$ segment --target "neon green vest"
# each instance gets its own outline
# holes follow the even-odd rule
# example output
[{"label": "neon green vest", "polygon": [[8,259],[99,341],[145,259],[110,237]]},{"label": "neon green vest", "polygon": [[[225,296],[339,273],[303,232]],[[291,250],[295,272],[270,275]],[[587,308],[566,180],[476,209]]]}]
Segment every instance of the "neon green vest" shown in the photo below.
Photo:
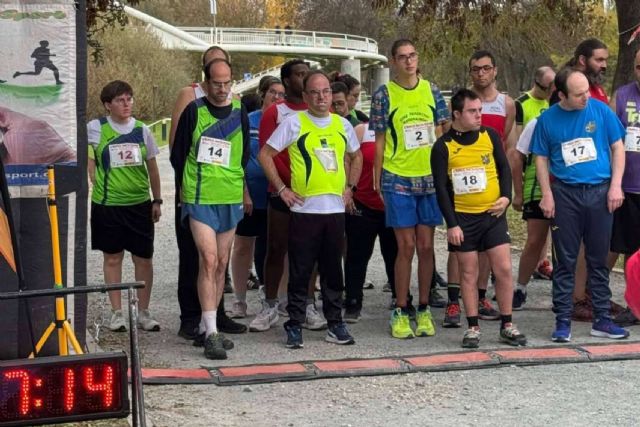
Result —
[{"label": "neon green vest", "polygon": [[[406,177],[418,177],[431,175],[431,166],[430,162],[431,148],[435,140],[435,100],[431,90],[430,82],[420,79],[416,88],[408,90],[392,81],[386,84],[389,95],[389,116],[387,125],[383,169],[395,174]],[[430,132],[419,130],[412,131],[412,126],[428,123],[432,127]],[[407,144],[406,135],[412,136],[412,143],[414,147],[420,142],[417,148],[412,148]]]},{"label": "neon green vest", "polygon": [[94,149],[94,158],[96,166],[95,179],[91,198],[92,202],[102,205],[113,206],[129,206],[139,204],[149,200],[149,180],[145,162],[147,154],[147,150],[143,134],[143,123],[136,120],[133,130],[129,134],[121,135],[110,125],[107,119],[104,117],[99,120],[101,125],[100,142]]},{"label": "neon green vest", "polygon": [[243,145],[243,137],[241,119],[241,105],[239,101],[234,99],[232,103],[232,110],[227,118],[219,120],[211,115],[205,103],[201,97],[195,101],[197,106],[197,120],[196,127],[193,133],[191,147],[186,162],[182,179],[182,200],[186,203],[205,205],[230,204],[242,203],[243,197],[243,186],[244,172],[242,167]]},{"label": "neon green vest", "polygon": [[[524,176],[523,181],[523,200],[525,203],[542,199],[542,195],[539,184],[536,177],[535,155],[529,154],[525,160]],[[523,126],[533,119],[538,117],[542,112],[549,108],[549,104],[547,100],[540,100],[535,98],[528,93],[518,99],[523,111]]]},{"label": "neon green vest", "polygon": [[300,123],[300,132],[293,144],[288,147],[291,166],[291,184],[293,191],[304,197],[330,194],[342,195],[346,184],[346,178],[344,164],[344,159],[347,143],[346,131],[340,117],[335,114],[331,114],[331,122],[326,128],[318,128],[308,116],[306,112],[298,112],[298,116]]}]

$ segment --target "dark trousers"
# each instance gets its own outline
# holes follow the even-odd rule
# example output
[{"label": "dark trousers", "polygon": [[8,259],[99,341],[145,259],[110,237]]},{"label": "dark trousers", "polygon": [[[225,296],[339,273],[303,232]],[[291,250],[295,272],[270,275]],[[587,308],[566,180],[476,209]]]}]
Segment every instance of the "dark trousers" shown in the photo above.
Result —
[{"label": "dark trousers", "polygon": [[554,258],[553,287],[553,310],[558,320],[570,320],[573,309],[573,295],[576,263],[581,241],[584,241],[589,285],[593,303],[594,319],[610,317],[610,304],[611,292],[609,286],[609,271],[607,267],[607,257],[609,249],[613,217],[607,207],[608,182],[598,185],[570,185],[557,181],[552,184],[552,190],[555,203],[555,217],[552,221],[552,234]]},{"label": "dark trousers", "polygon": [[356,211],[352,214],[346,214],[345,225],[346,229],[347,245],[345,261],[345,269],[346,305],[361,309],[363,298],[363,286],[366,276],[368,263],[372,255],[375,244],[376,237],[378,237],[388,279],[392,289],[395,289],[394,276],[394,265],[398,250],[393,228],[386,227],[384,211],[376,211],[356,202]]},{"label": "dark trousers", "polygon": [[345,217],[344,213],[328,214],[308,214],[292,212],[290,216],[289,229],[289,270],[288,303],[287,310],[291,319],[287,322],[291,326],[299,326],[305,321],[309,281],[316,262],[320,276],[323,280],[321,290],[323,302],[323,312],[329,326],[342,322],[343,293],[344,287],[342,265],[342,256],[344,243]]},{"label": "dark trousers", "polygon": [[[176,197],[175,210],[175,228],[179,255],[178,278],[178,301],[180,309],[180,315],[181,323],[199,323],[201,315],[201,308],[198,295],[197,284],[197,279],[199,271],[199,255],[189,226],[184,226],[181,220],[181,207]],[[226,316],[224,306],[224,294],[217,309],[217,318]]]}]

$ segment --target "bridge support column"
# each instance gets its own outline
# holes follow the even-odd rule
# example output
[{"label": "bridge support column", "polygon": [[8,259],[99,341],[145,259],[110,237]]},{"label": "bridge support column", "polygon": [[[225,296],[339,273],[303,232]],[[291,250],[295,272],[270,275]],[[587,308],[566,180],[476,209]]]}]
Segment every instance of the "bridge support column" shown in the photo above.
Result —
[{"label": "bridge support column", "polygon": [[371,81],[372,83],[371,93],[373,94],[377,88],[389,81],[389,68],[385,67],[379,67],[381,68],[376,68],[372,70],[373,73]]},{"label": "bridge support column", "polygon": [[341,74],[348,74],[352,76],[361,81],[361,76],[360,59],[346,59],[341,62]]}]

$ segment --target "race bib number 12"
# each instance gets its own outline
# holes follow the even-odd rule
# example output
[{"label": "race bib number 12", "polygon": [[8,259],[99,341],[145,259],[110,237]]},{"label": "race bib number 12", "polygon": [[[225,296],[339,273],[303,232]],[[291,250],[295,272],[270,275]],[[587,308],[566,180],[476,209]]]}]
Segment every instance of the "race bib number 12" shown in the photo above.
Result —
[{"label": "race bib number 12", "polygon": [[230,158],[231,144],[229,141],[202,136],[200,141],[197,158],[197,162],[210,164],[218,166],[229,167],[230,163]]},{"label": "race bib number 12", "polygon": [[424,123],[408,124],[403,127],[405,146],[405,150],[411,150],[426,146],[432,146],[435,142],[436,139],[435,134],[435,128],[433,122],[426,122]]},{"label": "race bib number 12", "polygon": [[110,164],[112,168],[128,167],[133,166],[138,166],[142,165],[142,161],[140,147],[137,143],[124,143],[122,144],[114,144],[109,146]]},{"label": "race bib number 12", "polygon": [[562,143],[562,156],[566,166],[570,166],[581,163],[592,161],[597,159],[597,152],[592,138],[579,138]]}]

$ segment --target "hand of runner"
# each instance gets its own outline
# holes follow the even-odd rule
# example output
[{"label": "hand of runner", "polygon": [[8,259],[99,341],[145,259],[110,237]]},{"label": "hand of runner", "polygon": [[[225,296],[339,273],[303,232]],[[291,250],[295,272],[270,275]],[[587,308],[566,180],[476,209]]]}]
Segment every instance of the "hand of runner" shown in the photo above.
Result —
[{"label": "hand of runner", "polygon": [[159,220],[161,216],[161,205],[158,203],[152,203],[152,221],[156,224]]},{"label": "hand of runner", "polygon": [[492,206],[488,211],[492,216],[499,217],[504,214],[505,211],[509,205],[509,199],[506,197],[500,197]]},{"label": "hand of runner", "polygon": [[521,195],[514,195],[512,203],[513,209],[519,212],[522,212],[523,208],[523,196]]},{"label": "hand of runner", "polygon": [[447,231],[447,239],[449,243],[455,246],[459,246],[463,243],[464,239],[464,235],[462,230],[460,226],[454,226],[456,227],[449,228]]},{"label": "hand of runner", "polygon": [[281,198],[289,208],[293,207],[295,204],[302,205],[304,202],[304,198],[297,194],[287,187],[287,188],[283,189],[280,195]]},{"label": "hand of runner", "polygon": [[351,189],[350,188],[346,188],[343,192],[343,200],[345,207],[349,208],[352,206],[353,202],[353,194]]},{"label": "hand of runner", "polygon": [[620,186],[611,186],[608,192],[607,197],[607,203],[609,212],[612,213],[621,206],[624,200],[624,194]]},{"label": "hand of runner", "polygon": [[248,191],[245,190],[243,194],[243,205],[244,213],[249,216],[252,215],[253,209],[253,203]]},{"label": "hand of runner", "polygon": [[555,215],[555,204],[552,193],[547,195],[543,195],[539,205],[543,213],[546,218],[553,218]]}]

